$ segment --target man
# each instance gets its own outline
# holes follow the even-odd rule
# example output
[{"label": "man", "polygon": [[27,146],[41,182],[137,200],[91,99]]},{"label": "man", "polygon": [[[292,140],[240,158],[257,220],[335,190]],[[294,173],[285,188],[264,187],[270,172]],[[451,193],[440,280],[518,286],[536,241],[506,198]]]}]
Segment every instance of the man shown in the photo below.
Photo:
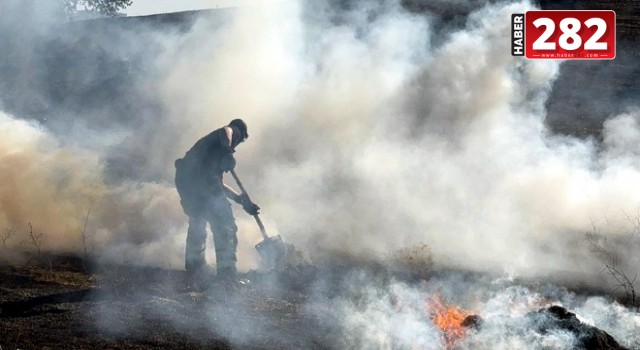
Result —
[{"label": "man", "polygon": [[176,160],[176,187],[179,193],[183,209],[189,220],[186,243],[185,268],[191,275],[206,270],[207,262],[205,257],[206,243],[206,223],[208,222],[212,231],[216,255],[217,277],[224,279],[236,279],[236,265],[237,229],[228,198],[243,206],[244,210],[251,215],[258,214],[260,208],[245,195],[240,195],[223,182],[223,173],[234,169],[236,162],[233,156],[236,147],[248,138],[248,131],[245,122],[240,119],[234,119],[228,125],[214,131],[202,138],[180,159]]}]

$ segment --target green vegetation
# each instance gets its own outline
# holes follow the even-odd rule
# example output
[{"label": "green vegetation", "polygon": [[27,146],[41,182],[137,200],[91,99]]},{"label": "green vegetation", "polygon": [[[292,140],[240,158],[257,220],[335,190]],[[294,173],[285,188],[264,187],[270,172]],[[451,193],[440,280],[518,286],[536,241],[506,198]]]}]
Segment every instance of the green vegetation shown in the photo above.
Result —
[{"label": "green vegetation", "polygon": [[133,0],[61,0],[65,11],[69,16],[77,11],[79,7],[87,11],[94,12],[109,16],[113,16],[117,15],[119,11],[126,8],[132,4]]}]

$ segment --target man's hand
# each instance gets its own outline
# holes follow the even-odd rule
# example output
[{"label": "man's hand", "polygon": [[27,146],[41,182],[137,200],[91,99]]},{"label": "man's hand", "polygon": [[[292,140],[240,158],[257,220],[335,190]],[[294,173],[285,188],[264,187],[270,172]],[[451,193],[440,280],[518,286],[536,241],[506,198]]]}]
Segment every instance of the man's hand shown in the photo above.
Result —
[{"label": "man's hand", "polygon": [[246,195],[241,195],[239,199],[238,203],[242,205],[243,209],[249,214],[253,216],[259,214],[260,207],[256,204],[251,201]]}]

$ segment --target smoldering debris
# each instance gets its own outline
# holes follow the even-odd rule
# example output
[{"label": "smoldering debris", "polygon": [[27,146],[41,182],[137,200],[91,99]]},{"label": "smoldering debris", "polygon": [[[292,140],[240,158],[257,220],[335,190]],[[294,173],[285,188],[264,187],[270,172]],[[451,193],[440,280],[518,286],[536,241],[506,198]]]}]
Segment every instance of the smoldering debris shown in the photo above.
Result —
[{"label": "smoldering debris", "polygon": [[[134,18],[63,24],[45,7],[31,9],[39,15],[28,18],[34,31],[21,32],[22,41],[10,40],[17,27],[14,17],[2,17],[2,38],[17,54],[4,57],[2,72],[11,72],[2,86],[3,127],[23,130],[20,143],[13,138],[3,140],[12,159],[21,159],[11,169],[29,169],[24,177],[5,170],[3,183],[15,183],[3,193],[3,204],[0,224],[24,231],[30,221],[45,232],[44,250],[82,250],[79,236],[89,207],[93,208],[86,228],[96,252],[112,262],[133,259],[143,264],[182,266],[186,222],[175,193],[172,163],[198,138],[239,115],[249,122],[253,138],[236,153],[248,186],[258,189],[255,200],[265,209],[267,225],[319,259],[343,255],[365,260],[383,260],[389,251],[426,242],[432,249],[432,260],[465,268],[506,269],[523,274],[569,274],[597,285],[602,280],[593,274],[600,266],[584,244],[578,244],[584,232],[607,223],[612,237],[622,237],[630,227],[625,214],[636,212],[638,206],[637,173],[633,142],[639,113],[632,106],[623,114],[610,116],[603,130],[603,143],[549,134],[545,124],[545,104],[560,73],[560,62],[522,61],[506,55],[504,15],[536,7],[534,3],[523,1],[458,2],[464,10],[455,23],[444,27],[438,9],[410,12],[400,1],[367,1],[368,16],[349,6],[292,1],[268,8],[248,6],[240,9],[176,15],[176,24],[168,14],[158,20]],[[259,262],[252,247],[259,238],[250,218],[239,214],[241,270],[256,268]],[[14,1],[3,3],[7,14],[27,11]],[[29,61],[44,69],[25,76]],[[630,266],[637,265],[635,255],[622,253]]]},{"label": "smoldering debris", "polygon": [[[384,277],[379,267],[315,266],[305,274],[296,275],[284,270],[242,275],[252,279],[252,283],[239,288],[228,289],[215,281],[207,292],[192,290],[183,271],[120,265],[112,265],[90,270],[75,266],[83,261],[59,258],[40,266],[0,267],[0,287],[7,292],[0,296],[0,339],[17,344],[56,347],[61,339],[87,345],[108,344],[115,346],[125,343],[143,348],[186,346],[192,348],[205,348],[215,346],[250,348],[403,348],[410,346],[431,349],[512,349],[568,348],[601,349],[635,349],[640,343],[640,314],[609,299],[577,294],[556,286],[535,284],[525,285],[509,279],[451,272],[446,275],[417,280],[395,275],[389,270]],[[41,321],[56,327],[57,340],[33,330]],[[24,340],[15,339],[19,331],[31,335]],[[17,280],[24,284],[24,289],[17,289]],[[65,285],[51,283],[64,278]]]},{"label": "smoldering debris", "polygon": [[[583,323],[577,318],[575,314],[560,306],[550,306],[550,307],[526,314],[524,317],[528,319],[526,323],[530,324],[530,330],[542,334],[548,334],[556,332],[568,332],[575,338],[571,348],[590,350],[626,350],[610,334],[596,327]],[[470,315],[465,318],[461,325],[463,328],[470,328],[477,332],[482,330],[483,325],[486,321],[477,315]]]},{"label": "smoldering debris", "polygon": [[[587,320],[588,313],[575,315],[569,312],[560,317],[552,312],[574,308],[583,312],[586,304],[604,301],[597,298],[581,297],[564,290],[549,286],[527,287],[521,285],[490,282],[486,285],[480,280],[456,280],[454,274],[452,279],[431,279],[419,284],[407,284],[397,280],[391,281],[385,286],[378,283],[373,277],[364,274],[351,278],[348,286],[338,285],[340,292],[330,299],[333,306],[329,309],[322,306],[323,298],[319,297],[313,305],[326,316],[331,315],[340,325],[339,347],[360,348],[390,348],[417,347],[431,349],[510,349],[571,348],[620,349],[636,347],[639,341],[626,330],[607,325],[607,316]],[[627,313],[632,319],[626,317],[618,318],[618,322],[630,322],[631,328],[638,329],[638,313],[628,308]],[[612,310],[619,307],[614,303],[609,305]]]}]

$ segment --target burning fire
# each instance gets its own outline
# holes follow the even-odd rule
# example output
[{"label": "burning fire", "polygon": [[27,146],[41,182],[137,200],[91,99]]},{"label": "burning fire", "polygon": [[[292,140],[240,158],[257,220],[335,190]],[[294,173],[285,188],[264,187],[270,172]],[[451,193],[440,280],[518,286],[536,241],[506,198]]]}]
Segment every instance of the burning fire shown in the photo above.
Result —
[{"label": "burning fire", "polygon": [[455,306],[446,304],[440,295],[434,295],[425,303],[425,311],[431,318],[435,326],[442,331],[446,350],[447,349],[452,349],[458,341],[464,338],[466,334],[466,329],[462,324],[466,317],[472,314]]}]

